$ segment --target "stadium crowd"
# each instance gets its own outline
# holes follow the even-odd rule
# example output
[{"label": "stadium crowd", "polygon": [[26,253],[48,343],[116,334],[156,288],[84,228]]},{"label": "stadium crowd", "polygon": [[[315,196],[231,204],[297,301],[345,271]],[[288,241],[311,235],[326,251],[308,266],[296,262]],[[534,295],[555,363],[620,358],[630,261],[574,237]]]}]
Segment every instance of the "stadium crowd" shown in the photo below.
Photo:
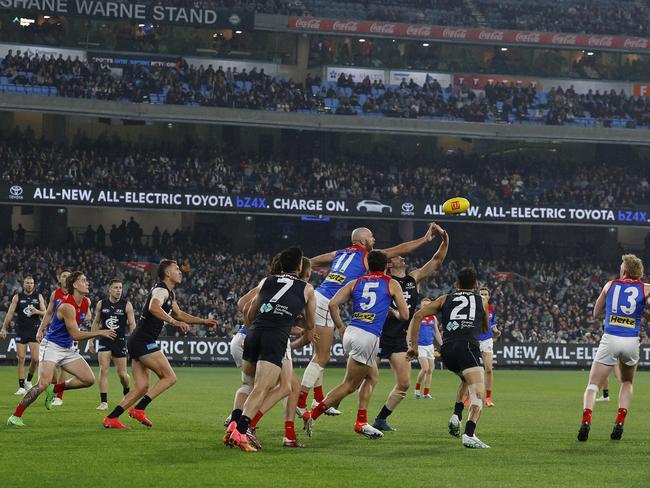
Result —
[{"label": "stadium crowd", "polygon": [[581,121],[592,124],[611,125],[613,120],[620,121],[626,128],[650,123],[650,99],[615,92],[603,93],[590,90],[586,93],[578,93],[573,89],[552,88],[546,93],[537,93],[534,86],[487,84],[479,90],[462,85],[442,87],[437,80],[429,78],[420,86],[412,80],[404,80],[398,85],[385,86],[381,81],[355,81],[351,75],[341,74],[336,82],[324,82],[318,77],[307,76],[304,83],[268,75],[261,69],[216,68],[190,65],[180,57],[174,67],[158,66],[126,65],[118,76],[106,65],[98,62],[52,56],[48,57],[9,51],[3,60],[1,74],[9,85],[36,87],[55,87],[58,96],[107,100],[239,108],[288,112],[328,113],[405,118],[439,118],[477,122],[532,122],[554,125]]},{"label": "stadium crowd", "polygon": [[[236,308],[236,299],[260,281],[267,271],[270,256],[260,253],[238,254],[217,251],[197,244],[169,244],[163,252],[151,247],[140,248],[138,253],[132,249],[116,260],[107,249],[100,250],[95,243],[79,240],[64,248],[35,247],[10,243],[0,253],[0,321],[8,307],[13,293],[20,288],[25,273],[34,274],[38,291],[46,297],[56,285],[56,274],[63,266],[85,270],[91,282],[91,299],[93,303],[105,296],[106,285],[114,276],[124,280],[126,296],[133,302],[136,312],[141,309],[155,276],[142,262],[157,262],[163,254],[178,261],[185,276],[178,292],[178,300],[190,313],[217,319],[220,326],[214,331],[201,327],[193,327],[188,336],[215,336],[225,338],[232,336],[243,319]],[[472,263],[476,266],[481,281],[489,286],[492,292],[492,303],[496,306],[498,326],[504,331],[501,340],[509,342],[597,343],[602,332],[601,324],[591,317],[591,310],[604,282],[616,275],[615,262],[606,269],[594,264],[598,259],[592,256],[570,257],[557,261],[549,254],[529,252],[526,260],[514,260],[511,256],[492,259],[451,259],[423,286],[423,296],[438,296],[451,290],[459,267]],[[328,269],[316,269],[312,277],[313,284],[319,284]],[[179,330],[168,326],[165,333],[174,336],[179,336]],[[423,264],[424,259],[415,257],[411,262],[414,267]],[[646,323],[642,333],[642,342],[648,342]]]},{"label": "stadium crowd", "polygon": [[[223,148],[192,142],[168,149],[131,144],[116,138],[101,137],[92,141],[81,135],[70,146],[35,139],[32,133],[16,131],[0,139],[0,182],[8,184],[26,184],[122,190],[126,189],[201,192],[223,194],[259,194],[281,196],[374,199],[388,201],[396,198],[429,199],[443,200],[459,194],[466,195],[474,202],[490,205],[547,205],[570,204],[586,208],[620,209],[629,206],[647,205],[650,200],[650,181],[644,170],[648,162],[631,154],[620,160],[613,158],[590,163],[573,161],[569,165],[564,158],[546,153],[515,152],[504,155],[432,155],[411,157],[389,152],[365,157],[341,155],[335,162],[312,157],[296,160],[255,156],[227,151]],[[110,234],[111,229],[103,229],[104,234]]]}]

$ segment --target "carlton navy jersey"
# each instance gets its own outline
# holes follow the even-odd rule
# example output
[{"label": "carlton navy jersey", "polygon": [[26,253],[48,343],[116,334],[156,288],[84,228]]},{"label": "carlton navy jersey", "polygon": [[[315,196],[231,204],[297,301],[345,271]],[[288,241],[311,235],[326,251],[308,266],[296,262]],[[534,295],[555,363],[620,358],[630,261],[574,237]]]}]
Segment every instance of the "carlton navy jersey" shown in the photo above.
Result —
[{"label": "carlton navy jersey", "polygon": [[17,293],[18,301],[16,310],[17,314],[16,326],[22,330],[28,330],[34,328],[38,328],[40,324],[40,316],[33,313],[34,309],[38,310],[40,307],[39,294],[35,290],[30,295],[23,292]]},{"label": "carlton navy jersey", "polygon": [[368,275],[357,279],[352,293],[353,303],[353,315],[350,325],[364,330],[380,337],[392,302],[392,297],[390,293],[389,285],[391,278],[383,273],[379,272],[373,272]]},{"label": "carlton navy jersey", "polygon": [[328,299],[330,299],[343,287],[348,283],[366,274],[367,271],[365,263],[366,249],[358,245],[339,250],[336,254],[332,263],[329,274],[316,290],[319,293]]},{"label": "carlton navy jersey", "polygon": [[[382,333],[382,338],[393,338],[397,339],[405,337],[411,318],[415,312],[419,302],[419,294],[417,288],[417,282],[412,276],[408,275],[402,277],[391,277],[399,283],[402,289],[403,295],[409,310],[409,317],[405,320],[399,320],[390,314],[387,317]],[[391,307],[396,309],[396,305],[393,301]]]},{"label": "carlton navy jersey", "polygon": [[606,302],[606,308],[604,322],[604,331],[608,334],[623,337],[635,337],[639,336],[641,320],[645,306],[644,283],[638,280],[627,280],[614,280],[611,285],[607,293]]},{"label": "carlton navy jersey", "polygon": [[465,341],[474,343],[478,343],[479,338],[483,325],[483,320],[486,312],[483,307],[483,302],[481,296],[476,292],[472,290],[459,290],[448,295],[442,308],[441,312],[441,316],[443,343],[458,341]]},{"label": "carlton navy jersey", "polygon": [[111,302],[108,298],[101,301],[100,318],[100,329],[109,329],[114,331],[117,335],[116,339],[125,339],[128,325],[127,314],[126,315],[127,300],[122,298],[116,302]]},{"label": "carlton navy jersey", "polygon": [[143,306],[139,321],[133,336],[138,337],[150,342],[155,342],[158,338],[162,330],[164,324],[163,320],[157,318],[150,312],[149,308],[153,293],[156,289],[161,288],[167,290],[169,294],[167,299],[161,305],[162,310],[169,315],[172,313],[172,305],[175,298],[174,292],[167,287],[164,282],[158,282],[150,291]]},{"label": "carlton navy jersey", "polygon": [[271,275],[265,279],[259,292],[258,298],[259,308],[253,324],[253,329],[280,329],[289,330],[294,326],[299,315],[301,315],[305,307],[305,288],[308,284],[293,274]]}]

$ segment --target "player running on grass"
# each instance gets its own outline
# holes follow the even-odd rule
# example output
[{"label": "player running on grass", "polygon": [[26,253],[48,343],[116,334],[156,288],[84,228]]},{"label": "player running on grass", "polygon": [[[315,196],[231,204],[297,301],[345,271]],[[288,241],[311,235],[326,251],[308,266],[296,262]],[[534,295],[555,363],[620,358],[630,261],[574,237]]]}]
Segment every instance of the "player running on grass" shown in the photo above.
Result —
[{"label": "player running on grass", "polygon": [[614,440],[620,440],[623,434],[624,424],[632,398],[634,376],[639,360],[639,336],[641,320],[646,306],[650,304],[650,285],[641,281],[644,271],[642,260],[632,254],[622,255],[619,279],[607,282],[594,305],[593,317],[597,319],[603,317],[604,331],[591,368],[587,387],[584,393],[582,422],[577,436],[578,440],[583,442],[588,440],[595,400],[599,385],[603,384],[616,365],[620,366],[620,382],[618,413],[610,438]]},{"label": "player running on grass", "polygon": [[[343,332],[343,348],[349,356],[343,382],[328,393],[324,400],[313,409],[304,414],[305,429],[310,436],[313,423],[333,405],[337,405],[342,400],[359,389],[359,402],[355,432],[368,438],[374,439],[383,437],[383,433],[367,423],[367,409],[379,375],[376,357],[378,352],[380,337],[392,302],[397,305],[398,320],[405,319],[410,314],[400,284],[385,273],[388,263],[385,252],[371,251],[367,257],[369,274],[352,281],[345,286],[333,297],[328,306],[333,320],[339,330]],[[339,307],[351,300],[353,301],[353,312],[352,321],[347,329],[341,318]],[[411,348],[402,360],[409,361],[417,357],[417,346],[414,352]]]},{"label": "player running on grass", "polygon": [[[316,330],[319,340],[315,347],[315,352],[303,375],[297,413],[301,416],[307,409],[307,397],[310,389],[314,388],[314,406],[323,400],[323,372],[330,359],[335,325],[328,308],[329,300],[342,288],[348,283],[366,274],[368,268],[367,257],[368,252],[374,250],[375,238],[372,232],[366,228],[357,228],[351,233],[352,246],[318,256],[311,259],[312,267],[331,264],[329,274],[316,290],[317,307],[316,312]],[[388,259],[413,252],[433,239],[433,224],[423,237],[383,250]],[[340,415],[335,405],[331,405],[326,414],[331,415]]]},{"label": "player running on grass", "polygon": [[[80,271],[74,271],[67,276],[66,285],[67,295],[56,308],[52,322],[46,335],[40,345],[40,375],[38,384],[27,392],[13,414],[8,420],[8,426],[23,426],[22,416],[26,408],[34,402],[42,392],[46,392],[45,406],[49,410],[57,392],[65,390],[88,388],[94,384],[94,374],[89,366],[79,353],[74,342],[100,337],[114,338],[116,333],[111,330],[102,330],[91,332],[83,332],[78,329],[89,310],[90,302],[87,296],[89,292],[88,278]],[[75,375],[72,379],[52,385],[51,381],[56,366],[60,366],[63,370]]]},{"label": "player running on grass", "polygon": [[444,295],[425,305],[416,313],[411,321],[410,327],[418,332],[423,318],[430,315],[441,314],[442,336],[441,356],[446,367],[460,377],[461,382],[459,386],[454,407],[454,413],[450,418],[449,433],[459,438],[460,434],[464,395],[469,391],[471,401],[469,415],[462,438],[462,444],[469,448],[490,448],[475,435],[475,428],[481,414],[485,389],[484,380],[484,371],[481,365],[478,338],[481,331],[486,333],[488,326],[487,303],[477,292],[477,274],[474,268],[462,268],[458,274],[456,291],[448,295]]},{"label": "player running on grass", "polygon": [[[104,428],[127,429],[118,418],[130,407],[128,415],[149,428],[153,425],[145,414],[145,409],[153,400],[175,384],[176,376],[169,362],[158,346],[157,341],[165,322],[186,332],[190,329],[188,323],[205,325],[216,328],[217,322],[211,319],[205,319],[193,316],[181,310],[176,301],[174,290],[182,281],[182,273],[176,261],[163,259],[158,266],[158,277],[160,281],[152,288],[143,307],[139,322],[127,344],[129,355],[132,360],[132,373],[135,380],[135,386],[103,421]],[[160,379],[149,389],[149,378],[152,370]]]},{"label": "player running on grass", "polygon": [[[18,378],[19,388],[14,395],[23,395],[33,386],[31,382],[38,366],[39,346],[36,337],[39,326],[39,316],[45,315],[46,309],[43,297],[40,293],[36,293],[34,278],[30,275],[26,275],[23,281],[23,290],[14,295],[4,320],[0,334],[0,338],[6,338],[8,326],[15,314],[17,314],[16,327],[16,348],[18,364]],[[30,363],[27,377],[25,380],[25,361],[26,353],[28,346],[30,353]]]},{"label": "player running on grass", "polygon": [[258,450],[250,441],[248,431],[252,420],[263,405],[265,400],[274,389],[280,379],[290,333],[299,315],[304,315],[307,334],[307,339],[311,340],[314,330],[315,299],[313,287],[298,277],[302,270],[302,252],[299,248],[293,247],[282,251],[279,258],[282,274],[269,276],[259,283],[257,296],[249,306],[246,316],[246,324],[252,324],[244,344],[242,370],[245,374],[254,378],[253,387],[241,410],[233,411],[224,441],[229,446],[239,446],[242,451],[254,452]]},{"label": "player running on grass", "polygon": [[97,351],[100,373],[99,385],[100,389],[100,404],[96,409],[101,411],[108,410],[108,376],[111,360],[114,364],[123,389],[123,396],[129,393],[130,380],[127,369],[127,351],[126,338],[127,328],[131,335],[135,329],[136,325],[133,306],[131,302],[122,297],[123,287],[121,280],[113,279],[109,285],[107,298],[99,301],[96,306],[95,317],[91,330],[108,329],[115,331],[118,336],[112,340],[101,338],[96,348],[95,342],[91,341],[90,350],[93,354]]}]

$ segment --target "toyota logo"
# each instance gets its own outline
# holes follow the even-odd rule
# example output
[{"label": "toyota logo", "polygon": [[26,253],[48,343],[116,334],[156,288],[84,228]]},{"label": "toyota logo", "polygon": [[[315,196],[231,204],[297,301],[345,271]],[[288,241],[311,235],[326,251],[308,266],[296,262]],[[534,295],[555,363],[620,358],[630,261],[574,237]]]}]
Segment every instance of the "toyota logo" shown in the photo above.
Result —
[{"label": "toyota logo", "polygon": [[233,25],[237,25],[241,22],[241,18],[236,14],[232,14],[229,18],[229,22]]},{"label": "toyota logo", "polygon": [[21,186],[15,185],[10,188],[9,192],[11,196],[18,197],[22,195],[23,193],[23,189]]},{"label": "toyota logo", "polygon": [[402,208],[401,206],[403,212],[407,212],[409,213],[414,211],[414,204],[413,204],[409,202],[406,202],[402,204]]}]

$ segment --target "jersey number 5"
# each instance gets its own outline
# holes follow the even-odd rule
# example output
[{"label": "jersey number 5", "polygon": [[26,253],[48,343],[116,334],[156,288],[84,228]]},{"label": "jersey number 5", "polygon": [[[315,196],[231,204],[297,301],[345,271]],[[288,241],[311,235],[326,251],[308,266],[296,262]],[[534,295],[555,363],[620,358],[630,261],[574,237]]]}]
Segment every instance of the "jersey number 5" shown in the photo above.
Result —
[{"label": "jersey number 5", "polygon": [[377,297],[376,292],[372,289],[378,288],[381,284],[378,282],[366,282],[363,289],[362,294],[362,298],[368,300],[367,302],[361,302],[360,306],[362,310],[366,311],[370,309],[375,305]]}]

